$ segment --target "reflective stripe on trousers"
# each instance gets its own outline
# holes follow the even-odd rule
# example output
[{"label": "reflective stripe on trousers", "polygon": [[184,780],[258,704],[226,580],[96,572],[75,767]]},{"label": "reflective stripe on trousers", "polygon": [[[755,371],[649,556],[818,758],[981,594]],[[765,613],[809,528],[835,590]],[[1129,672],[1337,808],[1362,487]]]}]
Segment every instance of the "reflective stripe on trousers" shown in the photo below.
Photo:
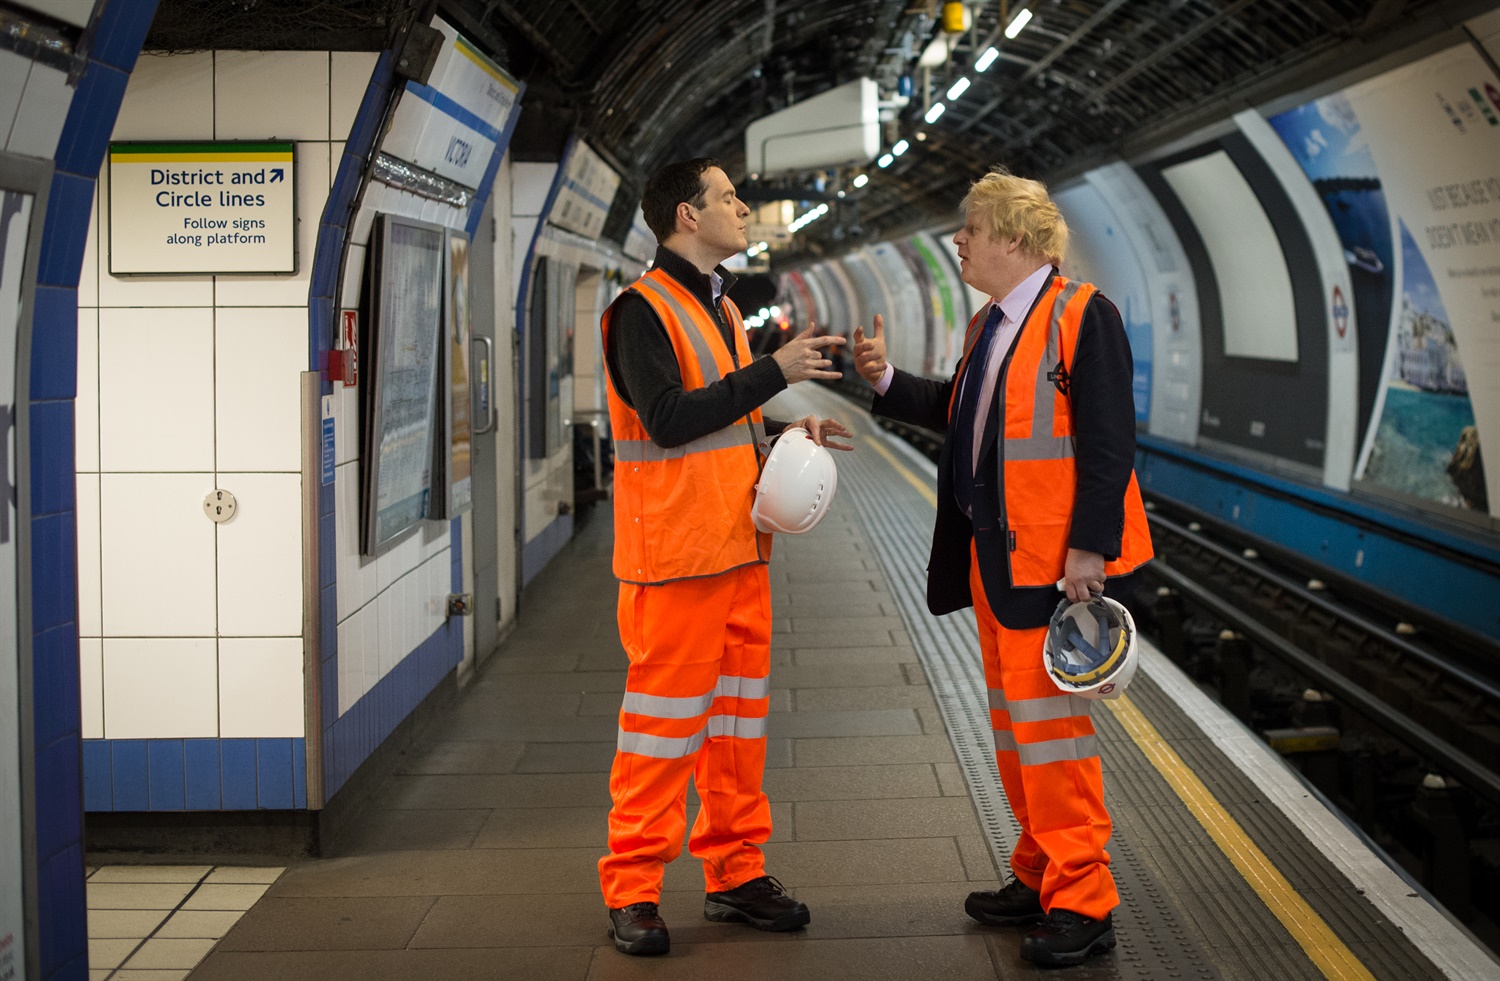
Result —
[{"label": "reflective stripe on trousers", "polygon": [[1097,739],[1086,699],[1063,693],[1053,685],[1041,659],[1047,627],[1013,630],[1000,625],[987,603],[977,564],[971,555],[970,580],[990,702],[998,771],[1021,832],[1011,857],[1011,868],[1021,881],[1040,892],[1043,909],[1062,908],[1096,919],[1111,911],[1119,901],[1105,846],[1113,829],[1105,805]]},{"label": "reflective stripe on trousers", "polygon": [[609,852],[599,862],[601,887],[607,905],[616,908],[636,902],[659,900],[664,865],[680,853],[686,827],[685,806],[687,781],[694,778],[702,804],[688,844],[691,854],[702,861],[707,891],[728,890],[764,874],[764,859],[758,846],[771,832],[769,803],[761,791],[769,700],[770,589],[767,565],[757,564],[715,576],[650,586],[621,584],[618,610],[621,640],[630,662],[610,783]]}]

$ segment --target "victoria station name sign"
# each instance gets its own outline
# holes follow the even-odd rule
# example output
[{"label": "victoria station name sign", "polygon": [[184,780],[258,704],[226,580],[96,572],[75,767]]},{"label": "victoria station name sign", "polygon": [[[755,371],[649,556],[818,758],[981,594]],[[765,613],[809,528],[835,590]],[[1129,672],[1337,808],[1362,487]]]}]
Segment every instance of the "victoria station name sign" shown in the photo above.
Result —
[{"label": "victoria station name sign", "polygon": [[217,142],[213,143],[115,143],[110,146],[109,191],[109,270],[111,274],[296,273],[296,235],[294,145],[290,142]]}]

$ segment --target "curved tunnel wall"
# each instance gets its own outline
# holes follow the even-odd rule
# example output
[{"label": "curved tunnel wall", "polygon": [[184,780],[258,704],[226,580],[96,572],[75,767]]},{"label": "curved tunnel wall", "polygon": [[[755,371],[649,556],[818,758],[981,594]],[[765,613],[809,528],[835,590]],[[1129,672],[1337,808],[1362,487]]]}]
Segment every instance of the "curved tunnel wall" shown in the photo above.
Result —
[{"label": "curved tunnel wall", "polygon": [[[1136,357],[1135,392],[1143,486],[1276,541],[1367,584],[1491,636],[1500,636],[1500,617],[1487,599],[1500,591],[1500,359],[1492,341],[1500,310],[1500,79],[1467,35],[1455,33],[1453,46],[1315,98],[1293,98],[1217,125],[1161,153],[1099,167],[1054,191],[1076,240],[1063,273],[1096,282],[1120,309]],[[895,266],[880,257],[952,235],[947,227],[866,247],[801,271],[810,282],[850,284],[852,319],[831,302],[819,317],[836,334],[885,312],[890,358],[904,368],[945,378],[954,370],[934,318],[905,301],[909,290],[938,310],[946,287],[934,263]],[[969,290],[957,321],[963,322],[985,299]],[[807,302],[785,290],[797,320]],[[930,334],[913,344],[913,328]]]}]

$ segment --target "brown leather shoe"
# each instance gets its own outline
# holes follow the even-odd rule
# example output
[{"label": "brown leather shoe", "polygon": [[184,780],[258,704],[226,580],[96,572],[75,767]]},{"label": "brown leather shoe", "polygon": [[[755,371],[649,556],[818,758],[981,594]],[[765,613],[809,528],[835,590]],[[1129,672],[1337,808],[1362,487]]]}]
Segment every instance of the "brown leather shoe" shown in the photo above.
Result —
[{"label": "brown leather shoe", "polygon": [[659,913],[658,904],[653,902],[639,902],[620,908],[609,908],[611,925],[609,933],[618,951],[633,955],[653,955],[666,954],[669,950],[669,934],[665,923]]}]

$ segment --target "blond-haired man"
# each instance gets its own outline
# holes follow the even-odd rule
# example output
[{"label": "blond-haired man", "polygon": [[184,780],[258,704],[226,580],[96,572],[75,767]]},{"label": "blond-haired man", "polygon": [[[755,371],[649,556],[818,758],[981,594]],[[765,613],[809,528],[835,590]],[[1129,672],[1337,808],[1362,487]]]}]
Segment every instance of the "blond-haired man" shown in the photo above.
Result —
[{"label": "blond-haired man", "polygon": [[1050,966],[1076,964],[1115,945],[1111,911],[1119,902],[1105,846],[1111,831],[1088,700],[1057,690],[1043,665],[1042,648],[1060,584],[1075,602],[1104,590],[1107,577],[1128,574],[1151,556],[1149,534],[1133,470],[1135,439],[1131,353],[1118,312],[1094,287],[1059,275],[1069,236],[1065,222],[1042,184],[997,169],[973,184],[963,203],[966,224],[954,235],[965,283],[992,296],[969,325],[964,355],[952,379],[937,382],[901,371],[886,362],[883,317],[875,316],[872,336],[855,331],[856,369],[877,389],[874,412],[947,434],[938,469],[938,508],[928,579],[928,607],[937,616],[973,605],[981,641],[1000,776],[1022,832],[1009,862],[1014,878],[1000,890],[970,893],[964,908],[977,921],[991,925],[1036,925],[1020,944],[1023,959]]}]

